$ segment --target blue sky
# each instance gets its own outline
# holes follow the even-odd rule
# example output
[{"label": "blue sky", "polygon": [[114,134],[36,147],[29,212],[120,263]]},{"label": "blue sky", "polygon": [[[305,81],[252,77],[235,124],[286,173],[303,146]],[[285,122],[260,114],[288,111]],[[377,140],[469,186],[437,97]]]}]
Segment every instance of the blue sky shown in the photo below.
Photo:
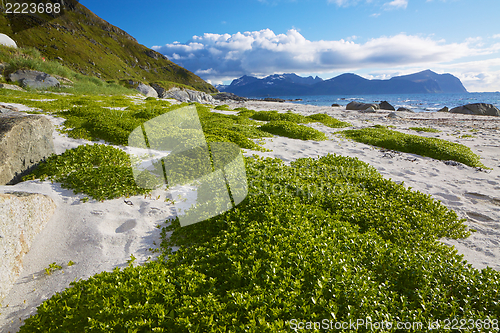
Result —
[{"label": "blue sky", "polygon": [[303,76],[317,75],[325,79],[347,72],[352,72],[369,79],[376,78],[381,79],[428,69],[441,73],[451,73],[460,78],[469,91],[500,91],[500,25],[498,19],[500,0],[241,0],[237,1],[215,0],[151,1],[81,0],[82,4],[102,18],[128,32],[142,44],[163,53],[171,60],[212,83],[227,83],[243,75],[265,76],[277,73],[296,73]]}]

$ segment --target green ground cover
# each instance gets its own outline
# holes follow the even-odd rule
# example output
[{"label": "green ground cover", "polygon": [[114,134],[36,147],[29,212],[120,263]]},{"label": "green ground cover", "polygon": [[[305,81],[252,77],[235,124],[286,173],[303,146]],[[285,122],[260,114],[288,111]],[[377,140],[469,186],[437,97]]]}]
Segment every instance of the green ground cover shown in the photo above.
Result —
[{"label": "green ground cover", "polygon": [[472,152],[470,148],[466,146],[441,139],[435,138],[428,138],[416,135],[409,135],[400,132],[379,127],[375,128],[366,128],[355,130],[346,130],[340,133],[347,138],[360,142],[384,148],[403,152],[412,153],[441,160],[453,160],[474,167],[486,168],[480,161],[480,157]]},{"label": "green ground cover", "polygon": [[308,140],[322,141],[328,139],[324,133],[312,128],[305,126],[296,124],[295,122],[289,121],[279,120],[277,121],[272,121],[259,127],[261,130],[277,135],[291,138],[295,139]]},{"label": "green ground cover", "polygon": [[441,132],[440,130],[432,128],[426,127],[411,127],[408,129],[421,132],[437,133]]},{"label": "green ground cover", "polygon": [[[370,317],[372,321],[421,321],[426,328],[433,321],[452,318],[490,321],[499,320],[500,273],[491,269],[477,270],[468,265],[454,250],[437,241],[442,237],[463,238],[470,234],[456,214],[431,197],[385,179],[373,168],[355,158],[329,155],[318,159],[300,159],[288,166],[278,159],[245,158],[250,195],[234,209],[206,221],[182,228],[176,219],[163,226],[160,258],[145,264],[101,273],[87,279],[73,282],[70,288],[53,296],[38,307],[37,314],[26,320],[21,332],[57,331],[144,332],[290,332],[292,318],[301,321],[319,321],[326,319],[338,322]],[[136,104],[125,96],[35,94],[0,90],[0,100],[33,106],[66,119],[64,130],[71,136],[122,144],[132,129],[148,120],[182,106],[155,99],[147,99]],[[87,145],[50,157],[30,177],[46,177],[98,200],[145,193],[133,183],[126,154],[119,149],[102,145]],[[316,130],[290,121],[273,120],[263,126],[250,118],[255,111],[240,108],[233,116],[214,113],[207,106],[195,104],[208,141],[233,141],[243,148],[255,143],[249,139],[267,136],[263,128],[275,126],[281,134],[306,139],[309,134],[316,139]],[[344,133],[368,136],[374,141],[388,136],[387,142],[405,142],[409,139],[387,129],[378,127]],[[414,151],[432,150],[438,142],[445,150],[454,150],[440,141],[430,144],[413,137],[406,145]],[[181,247],[174,254],[170,250],[173,245]],[[124,108],[111,111],[105,107]]]},{"label": "green ground cover", "polygon": [[[424,332],[431,322],[453,318],[486,322],[489,328],[498,325],[500,273],[491,269],[477,270],[466,264],[456,251],[438,242],[439,237],[466,237],[468,233],[457,215],[429,196],[413,191],[384,178],[373,168],[354,158],[330,155],[317,159],[300,159],[288,166],[278,159],[245,158],[250,187],[248,197],[236,208],[206,221],[182,228],[174,221],[164,229],[160,258],[142,265],[98,274],[88,279],[73,282],[70,288],[53,296],[38,307],[37,314],[27,319],[20,332],[60,331],[137,332],[291,332],[292,318],[301,321],[321,321],[325,319],[340,322],[370,317],[373,322],[390,321],[422,322]],[[181,248],[173,254],[168,248],[176,244]],[[170,239],[166,238],[167,231],[174,231]],[[362,327],[357,332],[370,331]],[[462,331],[484,331],[488,329]]]},{"label": "green ground cover", "polygon": [[335,128],[349,127],[353,125],[352,124],[345,122],[340,121],[325,114],[316,114],[308,116],[305,116],[288,111],[289,112],[283,113],[278,113],[278,111],[260,111],[256,112],[254,111],[244,110],[239,114],[243,114],[247,115],[253,119],[263,121],[286,121],[295,123],[299,124],[304,123],[318,122],[330,127]]}]

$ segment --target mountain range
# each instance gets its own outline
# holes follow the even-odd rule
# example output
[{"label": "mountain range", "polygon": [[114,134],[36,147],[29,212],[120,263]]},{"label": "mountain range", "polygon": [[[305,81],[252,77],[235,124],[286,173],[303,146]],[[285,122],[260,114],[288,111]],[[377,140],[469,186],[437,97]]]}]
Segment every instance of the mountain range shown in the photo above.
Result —
[{"label": "mountain range", "polygon": [[289,96],[314,95],[341,95],[364,94],[398,94],[421,93],[467,93],[466,89],[458,78],[450,74],[438,74],[430,70],[426,70],[418,73],[396,77],[386,80],[369,80],[355,74],[348,73],[326,80],[316,77],[301,77],[295,74],[271,75],[261,79],[247,75],[233,81],[229,86],[215,86],[221,91],[233,93],[240,96],[253,97]]}]

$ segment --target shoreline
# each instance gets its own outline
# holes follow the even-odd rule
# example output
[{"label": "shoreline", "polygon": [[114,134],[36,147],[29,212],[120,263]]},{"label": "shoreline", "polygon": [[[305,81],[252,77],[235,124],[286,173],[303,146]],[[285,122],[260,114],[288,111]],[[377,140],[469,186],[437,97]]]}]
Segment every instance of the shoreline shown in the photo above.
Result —
[{"label": "shoreline", "polygon": [[[273,151],[262,152],[243,149],[245,156],[255,155],[280,158],[286,162],[306,157],[317,157],[332,154],[354,157],[373,166],[384,176],[440,200],[445,206],[456,211],[460,218],[468,219],[465,223],[469,228],[477,230],[469,238],[460,240],[442,239],[442,243],[455,246],[458,252],[477,269],[489,267],[500,271],[500,143],[500,117],[462,115],[458,114],[397,112],[399,118],[389,118],[390,111],[377,111],[370,113],[359,111],[349,111],[341,107],[327,107],[258,101],[234,102],[225,101],[218,104],[228,104],[231,109],[242,107],[258,111],[265,110],[291,111],[305,115],[325,113],[339,120],[352,123],[354,129],[377,125],[390,125],[404,133],[441,138],[466,145],[482,157],[481,161],[492,170],[482,170],[462,165],[451,166],[437,160],[412,154],[385,150],[342,138],[334,133],[344,130],[331,128],[318,123],[306,124],[325,133],[330,140],[324,141],[305,141],[276,136],[263,139],[264,147]],[[22,321],[35,311],[37,306],[56,292],[62,291],[75,279],[87,278],[101,271],[110,271],[115,267],[125,267],[131,253],[137,257],[136,263],[144,263],[148,256],[154,257],[148,250],[159,240],[159,230],[155,226],[173,215],[172,207],[160,200],[135,196],[127,199],[134,205],[126,204],[122,198],[99,202],[91,201],[84,203],[80,202],[81,194],[76,195],[49,182],[29,181],[10,186],[0,186],[0,193],[10,190],[45,193],[53,198],[58,207],[55,214],[35,241],[24,259],[24,269],[10,293],[3,301],[0,310],[0,328],[14,332],[18,330]],[[70,139],[54,131],[54,142],[59,153],[89,141]],[[63,268],[64,272],[56,272],[47,277],[42,272],[51,262],[64,263],[73,260],[77,265]],[[437,133],[416,132],[407,128],[418,125],[435,127],[443,132]],[[116,231],[131,225],[133,219],[137,224],[125,233]],[[60,124],[60,118],[49,117],[54,124]],[[229,114],[233,111],[214,111]],[[462,135],[474,135],[461,139]]]}]

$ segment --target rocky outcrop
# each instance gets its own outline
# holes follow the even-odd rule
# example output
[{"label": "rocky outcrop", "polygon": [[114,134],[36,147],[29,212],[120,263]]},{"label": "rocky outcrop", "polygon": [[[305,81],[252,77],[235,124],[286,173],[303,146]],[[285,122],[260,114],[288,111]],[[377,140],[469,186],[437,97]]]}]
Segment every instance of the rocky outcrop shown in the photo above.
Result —
[{"label": "rocky outcrop", "polygon": [[7,46],[8,46],[12,47],[17,48],[17,45],[15,41],[8,36],[2,33],[0,33],[0,44]]},{"label": "rocky outcrop", "polygon": [[500,116],[500,111],[498,108],[491,104],[481,103],[473,103],[475,104],[470,104],[454,108],[449,111],[451,113],[456,113],[474,115],[496,116]]},{"label": "rocky outcrop", "polygon": [[147,97],[158,97],[158,94],[156,90],[152,87],[148,85],[141,83],[140,82],[136,89],[138,91]]},{"label": "rocky outcrop", "polygon": [[151,84],[151,87],[157,92],[158,98],[166,98],[166,96],[167,90],[159,85],[157,84]]},{"label": "rocky outcrop", "polygon": [[203,104],[211,104],[215,103],[215,99],[210,95],[203,92],[187,89],[183,90],[177,87],[175,87],[165,92],[165,98],[170,98],[175,99],[181,102],[195,102]]},{"label": "rocky outcrop", "polygon": [[385,110],[395,111],[395,109],[391,104],[386,101],[382,101],[379,105],[380,109]]},{"label": "rocky outcrop", "polygon": [[282,103],[286,101],[284,99],[276,98],[271,98],[267,97],[269,98],[265,98],[262,100],[269,102],[278,102]]},{"label": "rocky outcrop", "polygon": [[7,113],[18,112],[19,110],[15,107],[10,105],[6,105],[0,104],[0,113]]},{"label": "rocky outcrop", "polygon": [[214,99],[222,101],[228,100],[241,101],[247,101],[248,99],[244,97],[238,96],[233,93],[225,92],[220,92],[214,96]]},{"label": "rocky outcrop", "polygon": [[16,85],[6,84],[0,83],[0,88],[12,90],[22,91],[26,91],[20,87]]},{"label": "rocky outcrop", "polygon": [[42,160],[54,153],[54,146],[52,137],[53,129],[52,123],[44,116],[22,114],[15,112],[0,114],[0,185],[19,183],[21,177],[26,174],[38,164]]},{"label": "rocky outcrop", "polygon": [[402,112],[414,112],[414,111],[408,108],[404,107],[399,107],[397,110],[397,111]]},{"label": "rocky outcrop", "polygon": [[443,109],[438,110],[438,112],[449,112],[449,108],[445,106],[446,107],[441,108]]},{"label": "rocky outcrop", "polygon": [[55,78],[50,75],[43,72],[30,70],[19,70],[9,75],[9,79],[14,82],[18,82],[22,87],[28,87],[36,89],[43,89],[53,87],[59,87],[60,85],[59,81]]},{"label": "rocky outcrop", "polygon": [[55,211],[56,205],[50,197],[40,194],[20,192],[7,193],[9,194],[0,193],[0,301],[5,297],[20,274],[23,266],[23,257],[29,250],[33,241],[37,234],[41,232]]},{"label": "rocky outcrop", "polygon": [[366,110],[370,108],[371,107],[373,107],[374,110],[380,109],[380,107],[378,104],[372,103],[374,104],[355,102],[357,101],[353,101],[348,104],[347,103],[346,109],[349,110]]}]

